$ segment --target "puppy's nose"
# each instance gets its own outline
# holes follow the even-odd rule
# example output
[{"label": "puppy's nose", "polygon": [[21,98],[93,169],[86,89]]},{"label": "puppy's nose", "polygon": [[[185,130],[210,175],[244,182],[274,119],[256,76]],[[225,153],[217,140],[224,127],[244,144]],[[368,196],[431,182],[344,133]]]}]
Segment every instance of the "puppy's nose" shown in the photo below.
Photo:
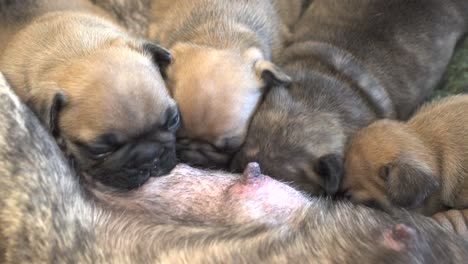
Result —
[{"label": "puppy's nose", "polygon": [[215,146],[222,150],[229,153],[232,152],[236,151],[242,144],[243,142],[242,137],[236,136],[237,137],[224,138],[220,140],[218,144]]},{"label": "puppy's nose", "polygon": [[325,184],[325,189],[328,195],[335,195],[337,192],[342,179],[344,175],[344,171],[343,160],[340,155],[336,154],[331,154],[320,157],[314,167],[316,173],[324,180]]},{"label": "puppy's nose", "polygon": [[130,161],[131,167],[139,167],[148,164],[152,163],[155,158],[159,157],[162,151],[162,147],[157,144],[140,144],[133,149],[133,159]]}]

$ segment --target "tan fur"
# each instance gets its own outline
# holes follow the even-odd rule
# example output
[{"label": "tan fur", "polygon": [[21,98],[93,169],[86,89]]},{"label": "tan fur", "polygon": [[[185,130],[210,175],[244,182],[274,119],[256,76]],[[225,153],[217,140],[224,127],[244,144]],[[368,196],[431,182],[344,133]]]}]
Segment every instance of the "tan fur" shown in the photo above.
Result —
[{"label": "tan fur", "polygon": [[150,38],[158,40],[161,44],[171,49],[175,59],[173,64],[168,68],[168,86],[181,111],[183,121],[180,136],[192,139],[202,140],[221,148],[236,148],[243,142],[249,121],[268,83],[261,77],[265,71],[272,71],[275,75],[278,70],[270,61],[280,49],[280,40],[278,28],[279,22],[276,12],[271,2],[266,0],[242,1],[196,0],[198,1],[153,1],[152,12],[152,22],[150,28]]},{"label": "tan fur", "polygon": [[[131,37],[121,28],[108,19],[101,16],[99,12],[94,12],[95,7],[88,8],[89,3],[70,2],[71,8],[66,12],[65,4],[61,8],[42,0],[31,0],[23,5],[6,8],[22,10],[22,14],[31,16],[9,41],[3,54],[0,58],[0,68],[16,92],[34,111],[52,131],[55,126],[69,154],[78,159],[78,165],[83,170],[94,161],[90,160],[90,153],[79,146],[96,144],[100,137],[109,134],[115,135],[117,141],[122,147],[158,127],[163,127],[167,121],[167,109],[176,109],[175,103],[169,94],[159,71],[159,63],[152,52],[145,47],[149,42]],[[57,124],[51,124],[49,119],[57,95],[61,95],[64,101],[59,114]],[[173,132],[162,129],[155,133],[160,141],[176,140]],[[16,29],[13,21],[5,21],[1,24],[8,30],[9,27]],[[124,161],[105,166],[115,169],[118,164],[128,162]],[[129,160],[137,155],[128,153]],[[124,159],[127,154],[119,156]],[[104,177],[105,173],[99,172]]]},{"label": "tan fur", "polygon": [[468,209],[463,210],[450,210],[437,213],[433,217],[437,222],[445,228],[463,236],[466,239],[468,239]]},{"label": "tan fur", "polygon": [[[175,103],[170,99],[163,82],[148,56],[136,48],[137,42],[124,34],[117,26],[95,16],[82,13],[61,12],[45,16],[38,20],[26,30],[19,33],[6,50],[7,55],[2,57],[1,67],[9,81],[23,100],[41,100],[50,94],[62,89],[68,98],[70,107],[66,109],[61,117],[61,129],[73,139],[87,142],[107,130],[115,129],[129,136],[137,134],[147,126],[154,124],[168,106]],[[63,47],[45,49],[36,46],[35,40],[39,34],[54,34],[62,39]],[[58,27],[55,32],[49,32],[51,24]],[[24,75],[23,68],[28,67],[28,74]]]},{"label": "tan fur", "polygon": [[[465,209],[468,205],[468,115],[466,111],[468,104],[468,96],[462,95],[448,98],[425,106],[410,120],[406,123],[386,120],[376,122],[359,132],[352,141],[346,156],[346,176],[342,183],[342,189],[356,201],[361,202],[375,201],[384,208],[388,208],[393,205],[388,196],[393,191],[388,188],[388,183],[400,181],[402,166],[411,167],[408,184],[401,186],[401,190],[392,190],[396,192],[410,190],[417,186],[411,186],[423,182],[433,186],[433,190],[425,189],[420,190],[421,194],[407,194],[412,195],[425,195],[419,204],[415,204],[411,208],[430,216],[443,208]],[[381,167],[390,165],[390,173],[387,179],[379,177]],[[422,175],[433,176],[432,182],[425,182],[429,179],[421,179]]]}]

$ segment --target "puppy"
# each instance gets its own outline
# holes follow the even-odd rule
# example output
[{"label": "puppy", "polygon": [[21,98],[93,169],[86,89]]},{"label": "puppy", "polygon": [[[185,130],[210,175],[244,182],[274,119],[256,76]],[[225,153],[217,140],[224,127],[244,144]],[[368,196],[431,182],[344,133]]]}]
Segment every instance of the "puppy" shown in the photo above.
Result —
[{"label": "puppy", "polygon": [[350,136],[378,118],[405,119],[430,95],[445,69],[457,41],[467,29],[468,1],[443,1],[431,0],[403,1],[340,0],[336,1],[314,0],[295,28],[293,42],[282,53],[281,65],[287,74],[292,77],[293,83],[289,89],[279,86],[272,88],[252,120],[246,142],[233,159],[231,169],[241,171],[249,161],[258,161],[267,174],[292,183],[296,186],[314,194],[336,193],[344,172],[343,163],[344,150]]},{"label": "puppy", "polygon": [[196,162],[198,148],[190,148],[190,140],[206,142],[219,149],[229,151],[235,150],[243,143],[249,122],[262,96],[270,86],[278,84],[287,85],[291,79],[270,61],[280,51],[279,19],[272,3],[268,0],[240,1],[217,0],[167,1],[153,1],[152,12],[153,21],[150,27],[150,38],[155,39],[170,49],[176,59],[167,69],[168,87],[177,103],[182,117],[182,125],[178,135],[182,138],[189,139],[189,143],[181,145],[181,159]]},{"label": "puppy", "polygon": [[358,132],[350,144],[346,157],[346,175],[343,180],[341,188],[353,201],[375,205],[386,210],[395,206],[418,211],[426,215],[431,215],[444,209],[468,209],[468,130],[468,95],[447,98],[423,107],[417,114],[406,123],[388,120],[378,121]]},{"label": "puppy", "polygon": [[[170,171],[176,165],[175,150],[175,132],[179,123],[179,115],[175,102],[170,97],[159,71],[171,62],[171,55],[167,50],[148,42],[130,37],[120,28],[108,20],[102,18],[91,10],[79,5],[82,2],[36,0],[10,2],[2,3],[1,16],[10,18],[2,20],[1,30],[20,29],[9,41],[0,59],[0,68],[20,98],[29,105],[76,163],[77,169],[99,180],[104,184],[123,189],[130,189],[141,185],[152,175],[161,175]],[[77,5],[86,13],[75,10],[50,12],[56,10],[66,10],[69,5]]]}]

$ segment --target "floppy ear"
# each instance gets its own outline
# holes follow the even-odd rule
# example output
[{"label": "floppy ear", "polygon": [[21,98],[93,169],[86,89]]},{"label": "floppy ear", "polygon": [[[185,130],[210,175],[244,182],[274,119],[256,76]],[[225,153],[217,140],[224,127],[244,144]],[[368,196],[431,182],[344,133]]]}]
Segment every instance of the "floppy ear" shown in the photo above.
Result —
[{"label": "floppy ear", "polygon": [[290,77],[281,69],[270,61],[266,60],[261,50],[255,47],[251,47],[244,52],[243,56],[248,62],[252,63],[257,79],[264,83],[264,87],[268,89],[274,86],[289,86],[292,81]]},{"label": "floppy ear", "polygon": [[258,79],[260,79],[265,83],[265,87],[269,88],[273,86],[289,86],[292,81],[290,77],[281,69],[277,66],[271,62],[266,60],[261,59],[255,62],[254,68]]},{"label": "floppy ear", "polygon": [[403,162],[399,162],[395,165],[389,164],[380,168],[379,173],[386,183],[387,195],[392,203],[398,206],[410,209],[418,206],[435,191],[438,189],[440,184],[437,177],[428,169],[419,168]]},{"label": "floppy ear", "polygon": [[[59,113],[62,108],[66,105],[68,101],[66,95],[62,91],[58,91],[52,93],[44,99],[30,99],[27,104],[36,114],[42,122],[54,137],[57,137],[59,133],[59,128],[58,124],[59,118]],[[45,97],[45,95],[42,96],[37,98]]]},{"label": "floppy ear", "polygon": [[164,76],[166,68],[172,63],[172,55],[169,50],[166,49],[159,45],[149,42],[147,42],[143,44],[143,49],[150,54],[151,54],[153,61],[159,68],[161,72]]},{"label": "floppy ear", "polygon": [[325,183],[325,187],[327,194],[331,195],[335,195],[337,193],[339,186],[344,174],[343,160],[341,156],[336,154],[329,154],[331,155],[326,155],[319,158],[314,168],[316,173],[321,177],[322,177]]}]

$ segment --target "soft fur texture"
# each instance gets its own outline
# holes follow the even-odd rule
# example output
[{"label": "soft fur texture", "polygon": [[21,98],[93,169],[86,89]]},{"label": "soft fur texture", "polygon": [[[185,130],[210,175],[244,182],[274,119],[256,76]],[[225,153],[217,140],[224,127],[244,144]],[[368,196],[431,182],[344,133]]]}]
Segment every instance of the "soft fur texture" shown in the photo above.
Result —
[{"label": "soft fur texture", "polygon": [[291,88],[278,87],[272,88],[252,120],[245,144],[232,162],[232,169],[241,170],[249,162],[258,161],[268,174],[290,182],[294,185],[315,194],[327,193],[335,194],[344,173],[343,164],[344,151],[349,138],[358,130],[379,118],[391,118],[406,119],[431,93],[444,72],[457,41],[467,29],[468,5],[467,1],[439,1],[435,0],[401,1],[373,1],[365,0],[353,1],[341,0],[337,1],[315,0],[295,27],[293,43],[283,51],[283,68],[294,79]]},{"label": "soft fur texture", "polygon": [[346,158],[346,170],[347,174],[342,183],[341,189],[356,202],[375,202],[383,208],[398,206],[416,210],[428,215],[434,214],[445,208],[450,208],[459,210],[468,208],[468,112],[468,95],[450,97],[431,103],[424,107],[406,123],[387,120],[378,121],[360,131],[351,142]]},{"label": "soft fur texture", "polygon": [[[63,263],[215,263],[223,262],[254,263],[288,262],[300,260],[306,262],[329,263],[464,263],[468,259],[467,242],[437,226],[432,220],[403,213],[391,216],[345,202],[332,204],[328,201],[317,199],[310,200],[307,207],[278,225],[271,226],[252,222],[241,226],[219,227],[195,226],[191,222],[165,223],[164,218],[172,216],[173,210],[154,215],[119,209],[104,209],[102,204],[94,204],[84,195],[76,179],[67,166],[58,148],[34,116],[19,100],[8,87],[4,79],[0,77],[0,187],[0,254],[2,263],[58,262]],[[201,176],[188,173],[177,181],[178,175],[174,175],[173,189]],[[180,199],[191,199],[183,195],[186,189],[180,188]],[[214,177],[221,183],[226,177]]]},{"label": "soft fur texture", "polygon": [[277,56],[281,48],[280,27],[280,20],[271,0],[211,0],[177,1],[153,1],[150,38],[169,48],[174,55],[175,61],[167,70],[168,86],[182,114],[182,126],[178,136],[187,139],[184,144],[180,145],[180,158],[195,163],[203,162],[203,148],[194,147],[190,141],[202,141],[222,150],[231,151],[236,150],[243,143],[249,122],[262,96],[272,85],[289,83],[290,78],[270,61]]},{"label": "soft fur texture", "polygon": [[68,1],[30,0],[25,3],[21,1],[2,3],[0,34],[14,32],[9,39],[3,38],[5,48],[0,51],[0,68],[20,98],[31,107],[74,160],[79,170],[98,178],[105,184],[125,189],[136,188],[151,176],[165,174],[175,166],[175,132],[178,127],[179,114],[174,100],[170,97],[160,72],[171,62],[171,54],[163,48],[142,39],[129,36],[126,32],[100,13],[97,8],[84,1]]}]

